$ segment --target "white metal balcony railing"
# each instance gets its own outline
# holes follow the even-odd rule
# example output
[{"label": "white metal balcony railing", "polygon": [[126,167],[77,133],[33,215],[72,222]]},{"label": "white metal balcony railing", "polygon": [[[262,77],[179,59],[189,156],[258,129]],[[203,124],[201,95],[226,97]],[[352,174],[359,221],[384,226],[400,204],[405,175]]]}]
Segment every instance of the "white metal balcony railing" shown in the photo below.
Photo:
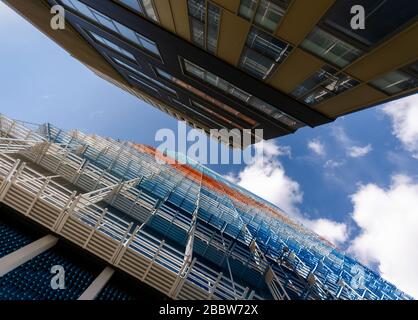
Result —
[{"label": "white metal balcony railing", "polygon": [[[52,176],[46,177],[29,168],[23,163],[4,154],[0,154],[0,200],[25,215],[70,240],[161,291],[175,298],[183,297],[196,298],[194,294],[198,292],[207,299],[214,298],[226,298],[231,299],[244,298],[248,290],[232,283],[230,279],[221,276],[215,271],[201,264],[196,260],[192,263],[184,259],[184,254],[171,246],[147,233],[139,228],[131,232],[132,225],[93,203],[81,202],[82,196],[76,196],[74,192],[61,186],[54,181]],[[138,272],[143,268],[144,273],[139,276]]]}]

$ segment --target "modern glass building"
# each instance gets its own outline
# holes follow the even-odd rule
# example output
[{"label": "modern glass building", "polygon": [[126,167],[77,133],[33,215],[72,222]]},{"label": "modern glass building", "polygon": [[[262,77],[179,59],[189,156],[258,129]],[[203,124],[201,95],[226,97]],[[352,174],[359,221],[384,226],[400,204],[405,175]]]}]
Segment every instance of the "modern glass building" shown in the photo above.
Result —
[{"label": "modern glass building", "polygon": [[[281,209],[228,181],[216,173],[195,162],[181,163],[172,160],[178,155],[164,155],[149,147],[129,142],[123,142],[75,131],[66,132],[50,124],[32,127],[0,115],[0,299],[137,299],[145,296],[160,299],[273,299],[282,300],[305,299],[412,299],[371,270],[287,216]],[[65,269],[65,289],[54,288],[52,284],[54,268]]]},{"label": "modern glass building", "polygon": [[[36,0],[32,1],[4,0],[7,4],[97,74],[171,115],[207,132],[212,128],[264,129],[264,139],[290,134],[305,126],[313,127],[332,121],[340,116],[417,92],[418,84],[418,21],[418,1],[404,0],[131,0]],[[53,30],[50,23],[52,16],[50,8],[60,4],[65,10],[66,30]],[[350,22],[354,16],[350,9],[355,5],[361,5],[365,11],[365,29],[352,29]]]}]

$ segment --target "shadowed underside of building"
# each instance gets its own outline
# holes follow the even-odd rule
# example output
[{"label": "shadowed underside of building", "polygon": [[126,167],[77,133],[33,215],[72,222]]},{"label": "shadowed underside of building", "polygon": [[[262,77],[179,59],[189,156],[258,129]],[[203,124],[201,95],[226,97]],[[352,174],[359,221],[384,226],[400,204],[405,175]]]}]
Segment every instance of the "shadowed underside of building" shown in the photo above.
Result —
[{"label": "shadowed underside of building", "polygon": [[[12,8],[97,74],[150,104],[193,126],[204,130],[225,128],[250,129],[262,128],[266,139],[288,134],[304,126],[314,127],[332,121],[340,116],[417,92],[418,82],[418,21],[418,1],[403,0],[173,0],[39,0],[33,1],[5,0]],[[50,8],[58,4],[65,8],[66,30],[52,30],[50,23],[52,17]],[[362,5],[365,11],[365,29],[353,29],[350,23],[354,15],[350,9],[355,5]]]},{"label": "shadowed underside of building", "polygon": [[[289,219],[281,209],[228,181],[214,172],[193,161],[181,164],[149,147],[129,142],[123,142],[75,131],[65,131],[48,124],[28,128],[24,124],[0,115],[0,299],[153,299],[275,299],[282,300],[305,299],[412,299],[372,271],[298,223]],[[51,287],[53,266],[61,266],[65,272],[65,289],[56,290]]]}]

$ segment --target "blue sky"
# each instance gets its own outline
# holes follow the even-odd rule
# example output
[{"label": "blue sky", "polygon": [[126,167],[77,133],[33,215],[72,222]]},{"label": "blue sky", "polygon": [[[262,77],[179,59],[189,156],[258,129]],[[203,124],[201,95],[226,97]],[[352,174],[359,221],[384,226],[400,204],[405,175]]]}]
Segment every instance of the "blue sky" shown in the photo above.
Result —
[{"label": "blue sky", "polygon": [[[303,128],[295,134],[267,142],[270,147],[263,162],[251,166],[239,165],[219,165],[212,168],[282,207],[290,214],[368,264],[375,267],[387,278],[408,292],[418,295],[418,253],[411,255],[409,249],[416,252],[418,219],[418,97],[414,96],[397,103],[373,108],[343,117],[330,124],[315,128]],[[38,123],[49,122],[66,129],[76,128],[86,132],[144,143],[156,146],[155,133],[161,128],[177,129],[177,121],[98,77],[15,13],[0,3],[0,39],[2,44],[0,52],[0,112],[12,118]]]}]

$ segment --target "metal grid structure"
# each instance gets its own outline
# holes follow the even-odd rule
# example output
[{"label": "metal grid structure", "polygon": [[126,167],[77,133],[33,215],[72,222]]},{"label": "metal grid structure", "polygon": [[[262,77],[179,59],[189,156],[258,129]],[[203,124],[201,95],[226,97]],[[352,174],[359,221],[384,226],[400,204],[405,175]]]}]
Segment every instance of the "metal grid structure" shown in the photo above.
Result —
[{"label": "metal grid structure", "polygon": [[[190,160],[185,164],[173,163],[173,158],[182,155],[164,155],[147,146],[84,134],[79,131],[66,131],[49,124],[32,127],[0,115],[0,201],[27,217],[102,259],[115,268],[127,273],[174,299],[413,299],[374,272],[343,253],[326,241],[289,218],[277,207],[233,184],[207,168]],[[360,279],[355,271],[360,267],[365,275]]]}]

